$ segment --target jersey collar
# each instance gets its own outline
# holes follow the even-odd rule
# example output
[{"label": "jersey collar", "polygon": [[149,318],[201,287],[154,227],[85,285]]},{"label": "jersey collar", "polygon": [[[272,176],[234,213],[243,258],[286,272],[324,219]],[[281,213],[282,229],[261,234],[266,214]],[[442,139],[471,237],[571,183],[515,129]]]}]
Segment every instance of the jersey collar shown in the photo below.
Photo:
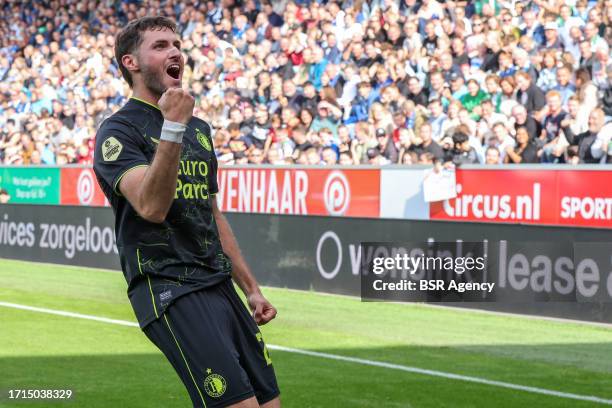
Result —
[{"label": "jersey collar", "polygon": [[160,108],[156,105],[139,98],[132,96],[129,98],[132,100],[134,100],[152,107],[161,112]]}]

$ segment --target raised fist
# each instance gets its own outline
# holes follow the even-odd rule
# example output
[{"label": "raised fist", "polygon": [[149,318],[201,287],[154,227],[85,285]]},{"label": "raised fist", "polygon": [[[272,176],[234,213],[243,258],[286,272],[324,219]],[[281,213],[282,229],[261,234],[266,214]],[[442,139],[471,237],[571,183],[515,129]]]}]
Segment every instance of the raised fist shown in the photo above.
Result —
[{"label": "raised fist", "polygon": [[182,123],[186,125],[190,120],[193,114],[194,104],[195,102],[193,97],[186,91],[180,88],[168,88],[162,95],[158,103],[160,109],[164,118],[170,121]]}]

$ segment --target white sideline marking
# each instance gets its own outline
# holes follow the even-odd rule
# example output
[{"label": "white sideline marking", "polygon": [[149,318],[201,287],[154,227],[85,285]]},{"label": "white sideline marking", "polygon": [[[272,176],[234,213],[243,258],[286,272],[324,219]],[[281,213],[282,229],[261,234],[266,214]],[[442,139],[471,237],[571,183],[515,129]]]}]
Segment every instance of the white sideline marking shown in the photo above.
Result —
[{"label": "white sideline marking", "polygon": [[563,398],[601,403],[603,404],[612,405],[612,400],[602,398],[593,396],[588,396],[557,391],[534,387],[520,385],[476,377],[454,374],[441,371],[431,370],[408,366],[358,358],[305,350],[273,345],[267,345],[269,349],[282,351],[335,360],[355,363],[365,365],[397,370],[413,373],[445,378],[482,384],[541,394]]},{"label": "white sideline marking", "polygon": [[[593,402],[609,405],[612,405],[612,400],[598,397],[563,392],[528,386],[521,385],[477,377],[454,374],[446,372],[426,369],[390,363],[332,354],[268,344],[268,348],[274,350],[328,359],[407,372],[438,377],[475,383],[522,391],[569,399]],[[135,322],[107,318],[65,311],[42,308],[5,302],[0,302],[0,306],[10,308],[55,315],[89,320],[118,325],[133,327],[139,327],[139,325]]]},{"label": "white sideline marking", "polygon": [[5,302],[0,302],[0,306],[17,309],[35,312],[57,315],[66,317],[70,317],[83,319],[97,321],[106,323],[134,327],[139,327],[138,323],[123,320],[119,320],[95,316],[64,311],[49,309],[17,304]]}]

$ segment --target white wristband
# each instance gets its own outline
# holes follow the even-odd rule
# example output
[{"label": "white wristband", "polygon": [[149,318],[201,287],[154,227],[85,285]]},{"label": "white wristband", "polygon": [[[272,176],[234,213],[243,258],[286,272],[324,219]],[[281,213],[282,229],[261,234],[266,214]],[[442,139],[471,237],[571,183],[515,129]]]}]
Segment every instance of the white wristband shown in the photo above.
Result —
[{"label": "white wristband", "polygon": [[181,144],[182,143],[183,135],[188,126],[181,123],[171,121],[167,120],[164,120],[160,136],[160,140],[165,141]]}]

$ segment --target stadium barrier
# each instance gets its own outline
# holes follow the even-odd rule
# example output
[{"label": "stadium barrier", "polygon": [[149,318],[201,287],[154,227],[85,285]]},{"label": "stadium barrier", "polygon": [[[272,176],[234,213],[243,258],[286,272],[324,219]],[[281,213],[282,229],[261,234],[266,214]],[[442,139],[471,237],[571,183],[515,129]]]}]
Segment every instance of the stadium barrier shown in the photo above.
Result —
[{"label": "stadium barrier", "polygon": [[[420,220],[437,220],[541,225],[576,226],[612,229],[612,166],[523,165],[519,166],[464,166],[456,170],[451,193],[457,197],[429,203],[424,194],[424,184],[431,175],[431,168],[424,166],[387,166],[383,167],[361,166],[344,167],[274,166],[233,166],[220,169],[218,202],[222,211],[273,214],[335,216]],[[9,192],[13,203],[109,206],[97,183],[91,167],[67,167],[63,168],[43,167],[0,167],[0,186]],[[450,189],[448,185],[439,188]]]},{"label": "stadium barrier", "polygon": [[[360,292],[359,269],[362,257],[372,256],[360,252],[360,242],[445,241],[488,241],[492,247],[505,240],[508,244],[502,257],[501,251],[490,261],[502,263],[514,277],[505,280],[505,291],[516,297],[514,301],[450,304],[456,306],[612,323],[612,243],[610,230],[579,228],[434,221],[376,219],[345,217],[228,213],[228,217],[247,260],[251,264],[258,279],[264,285],[358,296]],[[113,215],[110,208],[88,206],[26,205],[8,204],[0,207],[0,257],[7,258],[104,268],[120,269],[113,231]],[[532,301],[544,298],[565,300],[552,302]],[[581,251],[575,252],[577,243]],[[568,255],[574,249],[574,256]]]}]

